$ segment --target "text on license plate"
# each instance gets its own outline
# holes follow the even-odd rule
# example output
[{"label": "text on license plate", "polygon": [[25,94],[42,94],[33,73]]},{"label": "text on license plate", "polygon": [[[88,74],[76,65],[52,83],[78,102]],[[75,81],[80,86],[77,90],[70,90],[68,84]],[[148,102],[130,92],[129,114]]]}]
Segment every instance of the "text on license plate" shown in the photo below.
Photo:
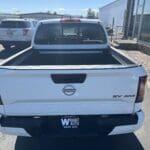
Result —
[{"label": "text on license plate", "polygon": [[80,122],[79,117],[70,116],[66,116],[61,118],[61,123],[63,128],[78,128],[80,124]]}]

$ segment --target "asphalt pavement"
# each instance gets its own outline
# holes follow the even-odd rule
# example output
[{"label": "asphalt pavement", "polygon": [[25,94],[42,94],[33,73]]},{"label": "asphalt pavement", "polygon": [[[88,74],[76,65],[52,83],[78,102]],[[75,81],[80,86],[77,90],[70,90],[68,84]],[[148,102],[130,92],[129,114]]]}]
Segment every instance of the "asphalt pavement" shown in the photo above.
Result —
[{"label": "asphalt pavement", "polygon": [[[134,134],[119,135],[100,138],[96,137],[92,138],[70,138],[72,139],[64,138],[58,139],[42,138],[38,139],[34,138],[19,137],[7,135],[4,135],[0,133],[0,150],[34,150],[32,149],[39,150],[61,150],[59,149],[66,150],[145,150],[143,149],[148,150],[150,149],[150,129],[149,131],[150,123],[150,116],[149,118],[150,110],[150,87],[148,86],[147,85],[145,98],[143,106],[145,114],[145,121],[143,127]],[[4,50],[2,46],[0,46],[0,61],[1,61],[18,52],[20,51],[13,48],[10,50]]]}]

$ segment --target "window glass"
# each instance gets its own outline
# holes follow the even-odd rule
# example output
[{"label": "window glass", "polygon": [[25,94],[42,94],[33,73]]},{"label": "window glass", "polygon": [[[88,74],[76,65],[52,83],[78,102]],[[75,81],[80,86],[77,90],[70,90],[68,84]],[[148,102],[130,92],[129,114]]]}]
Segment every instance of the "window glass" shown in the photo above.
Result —
[{"label": "window glass", "polygon": [[20,21],[2,21],[0,25],[1,28],[29,28],[30,26],[30,22]]},{"label": "window glass", "polygon": [[80,23],[60,23],[54,24],[56,23],[53,23],[49,24],[41,24],[38,28],[35,38],[35,43],[38,44],[103,44],[107,42],[104,30],[100,24]]}]

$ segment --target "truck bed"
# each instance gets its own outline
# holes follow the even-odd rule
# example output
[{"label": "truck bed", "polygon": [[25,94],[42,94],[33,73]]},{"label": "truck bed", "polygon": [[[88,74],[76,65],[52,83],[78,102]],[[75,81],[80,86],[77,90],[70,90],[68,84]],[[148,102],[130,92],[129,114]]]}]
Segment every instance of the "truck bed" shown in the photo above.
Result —
[{"label": "truck bed", "polygon": [[22,51],[3,62],[0,67],[0,79],[1,87],[0,85],[1,98],[3,101],[5,108],[5,115],[10,116],[41,116],[64,115],[85,115],[89,114],[93,115],[102,114],[106,115],[109,114],[130,114],[134,111],[134,107],[138,88],[139,77],[144,76],[146,74],[142,66],[137,65],[121,54],[114,49],[110,49],[109,53],[99,52],[85,52],[73,54],[65,53],[60,53],[42,54],[38,53],[33,49],[29,48]]},{"label": "truck bed", "polygon": [[14,57],[10,58],[0,65],[5,66],[41,66],[60,65],[117,65],[130,64],[134,64],[132,61],[122,55],[110,48],[108,51],[108,49],[104,50],[99,50],[87,51],[85,50],[81,52],[71,51],[72,52],[65,51],[61,51],[46,53],[41,53],[38,51],[31,48],[26,51],[19,54]]}]

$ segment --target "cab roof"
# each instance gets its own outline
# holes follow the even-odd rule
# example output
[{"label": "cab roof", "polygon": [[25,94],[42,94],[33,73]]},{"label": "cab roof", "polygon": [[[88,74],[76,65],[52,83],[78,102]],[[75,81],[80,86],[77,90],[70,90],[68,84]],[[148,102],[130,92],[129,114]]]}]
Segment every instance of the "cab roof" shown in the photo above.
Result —
[{"label": "cab roof", "polygon": [[61,18],[57,19],[53,19],[43,20],[38,23],[42,23],[45,24],[49,23],[53,23],[66,22],[75,22],[88,23],[100,23],[102,22],[98,19],[85,19],[81,18],[83,19],[77,18]]}]

